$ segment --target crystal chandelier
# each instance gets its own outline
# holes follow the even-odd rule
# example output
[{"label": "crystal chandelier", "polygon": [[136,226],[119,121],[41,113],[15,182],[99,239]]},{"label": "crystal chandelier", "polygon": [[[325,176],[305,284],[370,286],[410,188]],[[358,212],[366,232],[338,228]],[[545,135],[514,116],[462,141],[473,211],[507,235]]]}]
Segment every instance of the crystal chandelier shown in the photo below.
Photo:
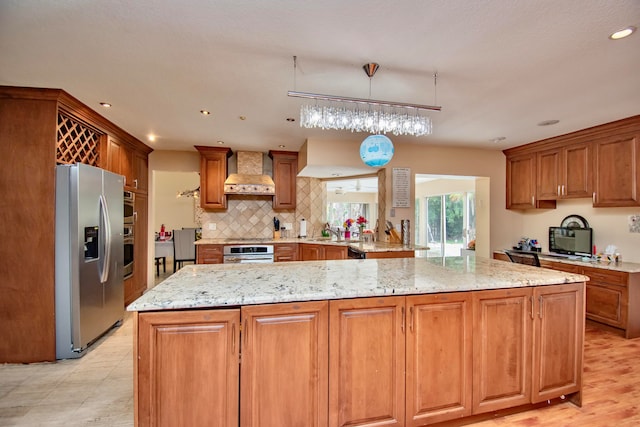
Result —
[{"label": "crystal chandelier", "polygon": [[[316,128],[342,130],[349,130],[353,132],[366,132],[374,134],[392,133],[394,135],[405,135],[420,136],[432,133],[432,121],[425,113],[426,110],[441,111],[441,107],[435,106],[336,96],[294,91],[288,91],[288,96],[293,97],[305,98],[328,103],[324,105],[317,102],[312,105],[302,105],[300,112],[300,126],[307,128]],[[370,79],[371,85],[371,79],[380,66],[375,63],[364,64],[363,68]],[[434,87],[438,75],[434,74]],[[294,70],[296,66],[296,59],[294,55]]]}]

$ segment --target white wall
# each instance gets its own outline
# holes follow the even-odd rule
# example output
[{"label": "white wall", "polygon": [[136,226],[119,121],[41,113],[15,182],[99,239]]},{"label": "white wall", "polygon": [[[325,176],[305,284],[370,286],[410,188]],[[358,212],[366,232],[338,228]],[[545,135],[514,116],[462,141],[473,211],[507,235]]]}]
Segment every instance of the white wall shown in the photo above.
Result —
[{"label": "white wall", "polygon": [[195,205],[199,200],[192,197],[176,197],[178,192],[186,190],[194,190],[200,185],[198,172],[180,172],[154,171],[153,179],[154,183],[154,229],[157,233],[163,223],[166,231],[188,227],[191,228],[196,228],[195,215]]}]

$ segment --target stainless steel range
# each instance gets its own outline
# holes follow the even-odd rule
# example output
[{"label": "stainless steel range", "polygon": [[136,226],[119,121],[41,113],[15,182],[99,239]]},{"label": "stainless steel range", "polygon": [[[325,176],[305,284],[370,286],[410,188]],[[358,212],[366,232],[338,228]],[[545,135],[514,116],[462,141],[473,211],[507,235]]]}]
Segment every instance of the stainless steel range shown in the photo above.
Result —
[{"label": "stainless steel range", "polygon": [[233,263],[237,264],[246,263],[274,263],[274,249],[273,245],[252,244],[248,245],[228,245],[223,247],[223,263]]}]

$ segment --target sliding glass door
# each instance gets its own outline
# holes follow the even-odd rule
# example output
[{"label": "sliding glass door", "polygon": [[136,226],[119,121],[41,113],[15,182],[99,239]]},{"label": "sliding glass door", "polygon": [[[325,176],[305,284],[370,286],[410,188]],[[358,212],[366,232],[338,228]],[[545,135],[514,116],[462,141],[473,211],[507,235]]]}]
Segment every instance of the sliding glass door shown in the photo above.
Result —
[{"label": "sliding glass door", "polygon": [[426,226],[425,235],[420,236],[420,242],[426,242],[430,249],[427,253],[427,257],[456,256],[461,256],[461,249],[466,249],[473,233],[475,235],[475,198],[472,192],[466,193],[453,193],[426,197],[425,204]]}]

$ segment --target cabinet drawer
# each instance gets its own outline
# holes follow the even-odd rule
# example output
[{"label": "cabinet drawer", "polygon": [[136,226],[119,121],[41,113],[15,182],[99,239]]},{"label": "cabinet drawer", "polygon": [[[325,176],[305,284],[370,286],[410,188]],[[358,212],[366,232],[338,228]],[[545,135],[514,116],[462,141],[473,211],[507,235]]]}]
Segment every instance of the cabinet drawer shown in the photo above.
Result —
[{"label": "cabinet drawer", "polygon": [[274,244],[274,262],[297,261],[298,259],[298,245],[295,243],[286,244]]},{"label": "cabinet drawer", "polygon": [[586,267],[583,270],[583,274],[589,276],[591,280],[591,283],[603,284],[604,285],[610,284],[621,285],[626,285],[628,280],[628,273],[615,271],[612,270],[598,269]]},{"label": "cabinet drawer", "polygon": [[223,249],[222,245],[201,245],[197,247],[197,264],[218,264],[223,262]]},{"label": "cabinet drawer", "polygon": [[561,271],[578,274],[582,274],[582,267],[576,265],[550,261],[544,260],[540,260],[541,266],[545,268],[548,268],[556,270]]}]

